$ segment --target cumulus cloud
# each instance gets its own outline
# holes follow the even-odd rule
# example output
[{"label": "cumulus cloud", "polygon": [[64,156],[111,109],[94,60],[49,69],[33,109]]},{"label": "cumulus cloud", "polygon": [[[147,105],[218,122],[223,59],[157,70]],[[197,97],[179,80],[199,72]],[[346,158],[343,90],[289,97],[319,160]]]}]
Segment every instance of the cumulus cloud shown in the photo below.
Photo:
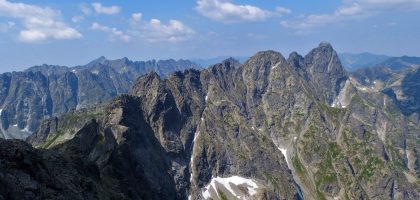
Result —
[{"label": "cumulus cloud", "polygon": [[308,29],[316,27],[324,26],[330,24],[346,21],[364,18],[374,15],[376,15],[387,12],[398,12],[413,11],[420,10],[420,0],[389,0],[385,1],[381,0],[344,0],[342,5],[338,8],[332,13],[328,14],[315,14],[309,15],[301,19],[293,21],[282,21],[281,25],[288,28],[303,29]]},{"label": "cumulus cloud", "polygon": [[292,11],[290,9],[278,6],[275,10],[277,11],[275,12],[281,15],[288,15],[292,13]]},{"label": "cumulus cloud", "polygon": [[111,41],[121,41],[126,42],[138,40],[140,41],[155,42],[180,42],[185,41],[191,39],[195,32],[193,29],[184,24],[180,21],[172,19],[168,23],[164,23],[157,19],[151,19],[149,20],[143,19],[143,13],[132,13],[128,30],[121,30],[94,22],[91,26],[91,30],[101,31],[107,33]]},{"label": "cumulus cloud", "polygon": [[95,22],[91,25],[91,29],[94,30],[101,31],[109,34],[110,40],[112,41],[119,40],[125,42],[129,42],[131,39],[131,37],[123,32],[123,31],[117,29],[117,28],[105,26],[100,24],[96,22]]},{"label": "cumulus cloud", "polygon": [[185,25],[181,22],[177,20],[171,19],[167,24],[163,23],[158,19],[152,19],[148,21],[146,20],[142,20],[142,16],[141,13],[136,13],[132,15],[132,20],[130,34],[134,37],[142,38],[150,42],[180,42],[185,41],[191,38],[195,33],[193,29]]},{"label": "cumulus cloud", "polygon": [[136,21],[137,22],[141,21],[142,17],[142,13],[133,13],[132,16],[132,20]]},{"label": "cumulus cloud", "polygon": [[213,20],[225,22],[253,21],[263,21],[272,16],[271,12],[252,5],[241,5],[235,4],[230,0],[198,0],[197,3],[196,9],[200,14]]},{"label": "cumulus cloud", "polygon": [[173,42],[178,42],[187,40],[191,38],[191,37],[195,32],[189,27],[185,25],[181,22],[177,20],[170,20],[168,24],[163,24],[160,20],[156,19],[152,19],[146,24],[145,29],[145,35],[149,41],[154,42],[164,41]]},{"label": "cumulus cloud", "polygon": [[73,16],[71,19],[72,22],[77,23],[78,23],[84,20],[85,17],[83,15],[79,15],[77,16]]},{"label": "cumulus cloud", "polygon": [[26,42],[34,42],[43,41],[49,39],[57,39],[57,40],[81,38],[82,34],[62,21],[60,12],[47,7],[41,7],[33,5],[22,3],[16,3],[10,2],[6,0],[0,0],[0,16],[18,19],[22,21],[24,29],[20,31],[19,36],[19,40]]},{"label": "cumulus cloud", "polygon": [[118,14],[120,12],[121,8],[117,6],[110,6],[108,7],[104,6],[100,3],[92,3],[92,7],[93,7],[96,13],[100,14],[104,14],[111,15]]}]

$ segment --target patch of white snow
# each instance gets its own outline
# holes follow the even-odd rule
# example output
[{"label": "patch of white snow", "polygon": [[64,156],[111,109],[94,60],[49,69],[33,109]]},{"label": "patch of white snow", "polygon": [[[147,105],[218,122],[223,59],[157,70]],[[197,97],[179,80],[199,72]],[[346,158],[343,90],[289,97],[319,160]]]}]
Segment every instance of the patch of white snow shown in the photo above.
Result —
[{"label": "patch of white snow", "polygon": [[30,132],[28,127],[25,127],[25,128],[21,130],[25,132]]},{"label": "patch of white snow", "polygon": [[271,68],[272,70],[278,67],[281,63],[280,62],[278,63],[271,67],[273,68]]},{"label": "patch of white snow", "polygon": [[283,148],[278,148],[284,156],[288,167],[290,168],[289,165],[290,167],[287,155],[287,149]]},{"label": "patch of white snow", "polygon": [[[216,183],[223,185],[223,187],[233,195],[239,199],[245,199],[247,195],[254,196],[257,192],[258,186],[256,182],[251,179],[249,179],[237,176],[231,176],[233,177],[222,178],[220,177],[212,178],[211,182],[205,187],[205,189],[202,193],[204,199],[210,199],[211,197],[211,191],[215,192],[219,197],[218,190],[219,190],[216,185]],[[239,186],[239,185],[244,186],[247,188],[248,194],[244,194],[243,193],[242,191],[235,191],[232,187],[232,185]]]}]

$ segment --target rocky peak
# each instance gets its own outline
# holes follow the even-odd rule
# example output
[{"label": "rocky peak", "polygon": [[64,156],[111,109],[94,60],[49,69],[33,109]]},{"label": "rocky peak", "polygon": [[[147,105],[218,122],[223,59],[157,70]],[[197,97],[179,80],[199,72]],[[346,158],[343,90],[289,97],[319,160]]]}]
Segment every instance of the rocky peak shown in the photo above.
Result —
[{"label": "rocky peak", "polygon": [[323,99],[326,103],[331,104],[340,91],[344,86],[344,84],[347,79],[347,74],[345,70],[342,66],[338,56],[336,52],[330,44],[323,41],[318,47],[310,51],[304,58],[306,72],[310,81],[310,83],[318,96],[319,99]]},{"label": "rocky peak", "polygon": [[262,62],[269,62],[273,64],[276,64],[277,62],[284,61],[285,59],[282,55],[281,53],[271,50],[267,50],[269,51],[263,51],[257,52],[254,56],[250,57],[248,61],[245,63],[249,63]]},{"label": "rocky peak", "polygon": [[300,68],[304,67],[304,58],[296,52],[295,51],[291,53],[290,54],[287,60],[287,61],[291,67],[296,68]]},{"label": "rocky peak", "polygon": [[150,91],[159,86],[159,85],[162,81],[160,77],[156,72],[152,71],[138,78],[137,79],[133,85],[130,93],[137,96],[142,96],[145,94],[150,93],[147,91]]},{"label": "rocky peak", "polygon": [[101,56],[98,58],[93,60],[87,64],[86,63],[86,67],[90,67],[94,66],[98,64],[102,64],[107,61],[107,58],[105,56]]},{"label": "rocky peak", "polygon": [[305,62],[310,72],[315,73],[329,73],[337,71],[343,72],[345,70],[344,69],[341,65],[340,61],[337,54],[331,45],[328,43],[322,42],[318,47],[311,50],[305,57]]},{"label": "rocky peak", "polygon": [[318,48],[319,47],[323,47],[332,49],[332,46],[329,42],[323,41],[319,44]]}]

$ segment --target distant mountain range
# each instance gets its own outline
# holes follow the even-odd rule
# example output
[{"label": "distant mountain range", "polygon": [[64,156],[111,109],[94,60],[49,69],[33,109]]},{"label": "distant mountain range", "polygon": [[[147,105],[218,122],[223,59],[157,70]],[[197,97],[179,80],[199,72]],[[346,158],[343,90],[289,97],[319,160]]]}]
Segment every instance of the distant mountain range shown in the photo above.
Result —
[{"label": "distant mountain range", "polygon": [[[164,77],[155,72],[150,72],[136,78],[127,94],[119,95],[107,103],[69,112],[61,116],[44,120],[38,129],[26,140],[33,147],[22,141],[0,139],[0,199],[167,199],[172,200],[277,199],[316,200],[339,199],[366,199],[403,200],[420,199],[420,166],[419,67],[407,67],[399,71],[394,71],[387,67],[365,68],[355,73],[349,73],[343,68],[337,54],[330,44],[324,42],[303,56],[293,52],[287,58],[275,51],[258,52],[243,63],[231,58],[202,70],[189,69],[182,72],[178,71]],[[83,74],[98,82],[83,81],[76,86],[94,89],[84,90],[85,95],[63,95],[73,91],[71,85],[60,90],[51,89],[44,92],[61,98],[56,102],[74,102],[60,97],[75,96],[92,102],[99,101],[95,94],[102,89],[123,88],[124,78],[116,79],[120,74],[129,76],[125,67],[87,67],[73,73],[77,80],[85,80]],[[43,73],[35,71],[29,80],[43,83]],[[27,89],[22,94],[33,94],[35,89]],[[102,74],[110,78],[99,81]],[[50,85],[56,85],[55,81],[49,81]],[[15,85],[26,85],[25,81]],[[18,104],[24,106],[26,101]],[[63,79],[72,82],[71,78]]]},{"label": "distant mountain range", "polygon": [[0,137],[7,138],[25,138],[38,128],[42,120],[48,118],[61,115],[73,109],[78,109],[88,107],[95,104],[107,102],[119,94],[127,93],[133,82],[137,77],[151,71],[153,71],[163,77],[173,72],[193,68],[200,69],[199,65],[188,60],[168,60],[132,61],[126,58],[114,60],[109,60],[104,57],[100,57],[85,65],[73,67],[50,65],[42,65],[32,67],[22,72],[16,72],[0,74]]},{"label": "distant mountain range", "polygon": [[217,56],[219,57],[209,58],[193,59],[189,59],[193,62],[198,64],[203,67],[207,67],[221,62],[222,61],[227,59],[232,58],[240,62],[240,63],[244,63],[248,58],[249,60],[249,56]]},{"label": "distant mountain range", "polygon": [[397,71],[402,69],[406,67],[420,66],[420,57],[412,57],[408,56],[394,57],[384,55],[380,55],[369,53],[362,53],[358,54],[348,53],[343,53],[338,54],[343,66],[349,71],[356,71],[357,69],[371,67],[387,67],[393,70]]}]

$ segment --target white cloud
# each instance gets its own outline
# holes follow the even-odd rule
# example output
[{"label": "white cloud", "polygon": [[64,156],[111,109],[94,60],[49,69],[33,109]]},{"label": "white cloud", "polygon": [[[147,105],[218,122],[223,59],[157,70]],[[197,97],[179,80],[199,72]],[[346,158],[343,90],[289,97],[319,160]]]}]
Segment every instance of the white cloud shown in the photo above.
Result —
[{"label": "white cloud", "polygon": [[330,14],[316,14],[309,15],[301,19],[293,21],[282,21],[280,24],[285,27],[289,28],[302,29],[310,29],[316,27],[324,26],[329,24],[340,23],[340,22],[358,19],[362,19],[374,15],[376,15],[387,12],[400,12],[413,11],[420,10],[420,0],[354,0],[343,0],[343,4],[332,13]]},{"label": "white cloud", "polygon": [[[132,28],[130,32],[133,36],[138,37],[145,39],[150,42],[179,42],[189,40],[195,33],[195,31],[181,22],[177,20],[170,20],[167,25],[163,23],[157,19],[151,19],[150,21],[138,20],[132,23]],[[133,15],[133,20],[139,19],[134,16]]]},{"label": "white cloud", "polygon": [[136,21],[137,22],[141,21],[142,17],[142,13],[133,13],[132,16],[132,20]]},{"label": "white cloud", "polygon": [[230,0],[198,0],[196,8],[197,11],[204,16],[217,21],[227,22],[227,23],[231,22],[248,21],[263,21],[272,16],[271,12],[252,5],[239,5],[235,4]]},{"label": "white cloud", "polygon": [[84,20],[84,16],[83,15],[79,15],[77,16],[73,16],[71,19],[72,22],[76,23],[80,22]]},{"label": "white cloud", "polygon": [[91,27],[92,30],[96,30],[108,33],[111,41],[119,40],[125,42],[129,42],[131,39],[131,37],[123,32],[124,31],[119,30],[116,28],[114,28],[102,25],[96,22],[94,22]]},{"label": "white cloud", "polygon": [[41,7],[33,5],[21,3],[15,3],[4,0],[0,0],[0,16],[6,16],[4,17],[14,18],[22,20],[24,29],[20,31],[19,36],[20,40],[26,42],[34,42],[43,41],[51,38],[52,39],[62,40],[63,39],[72,39],[81,38],[82,36],[78,31],[70,27],[62,21],[60,12],[47,7]]},{"label": "white cloud", "polygon": [[82,5],[80,8],[80,9],[85,16],[87,16],[91,14],[92,14],[92,10],[86,5]]},{"label": "white cloud", "polygon": [[277,13],[281,15],[288,15],[292,13],[292,11],[290,9],[278,6],[277,8],[276,6],[276,13]]},{"label": "white cloud", "polygon": [[142,13],[134,13],[131,15],[129,29],[125,31],[119,30],[115,28],[103,25],[96,22],[92,24],[91,29],[108,33],[111,41],[120,41],[127,42],[137,40],[151,42],[151,43],[158,42],[180,42],[185,41],[191,39],[195,32],[195,31],[181,22],[177,20],[170,20],[167,24],[163,23],[158,19],[144,20]]},{"label": "white cloud", "polygon": [[108,7],[104,6],[100,3],[92,3],[92,7],[93,7],[96,13],[100,14],[104,14],[111,15],[118,14],[120,12],[121,8],[117,6],[110,6]]}]

